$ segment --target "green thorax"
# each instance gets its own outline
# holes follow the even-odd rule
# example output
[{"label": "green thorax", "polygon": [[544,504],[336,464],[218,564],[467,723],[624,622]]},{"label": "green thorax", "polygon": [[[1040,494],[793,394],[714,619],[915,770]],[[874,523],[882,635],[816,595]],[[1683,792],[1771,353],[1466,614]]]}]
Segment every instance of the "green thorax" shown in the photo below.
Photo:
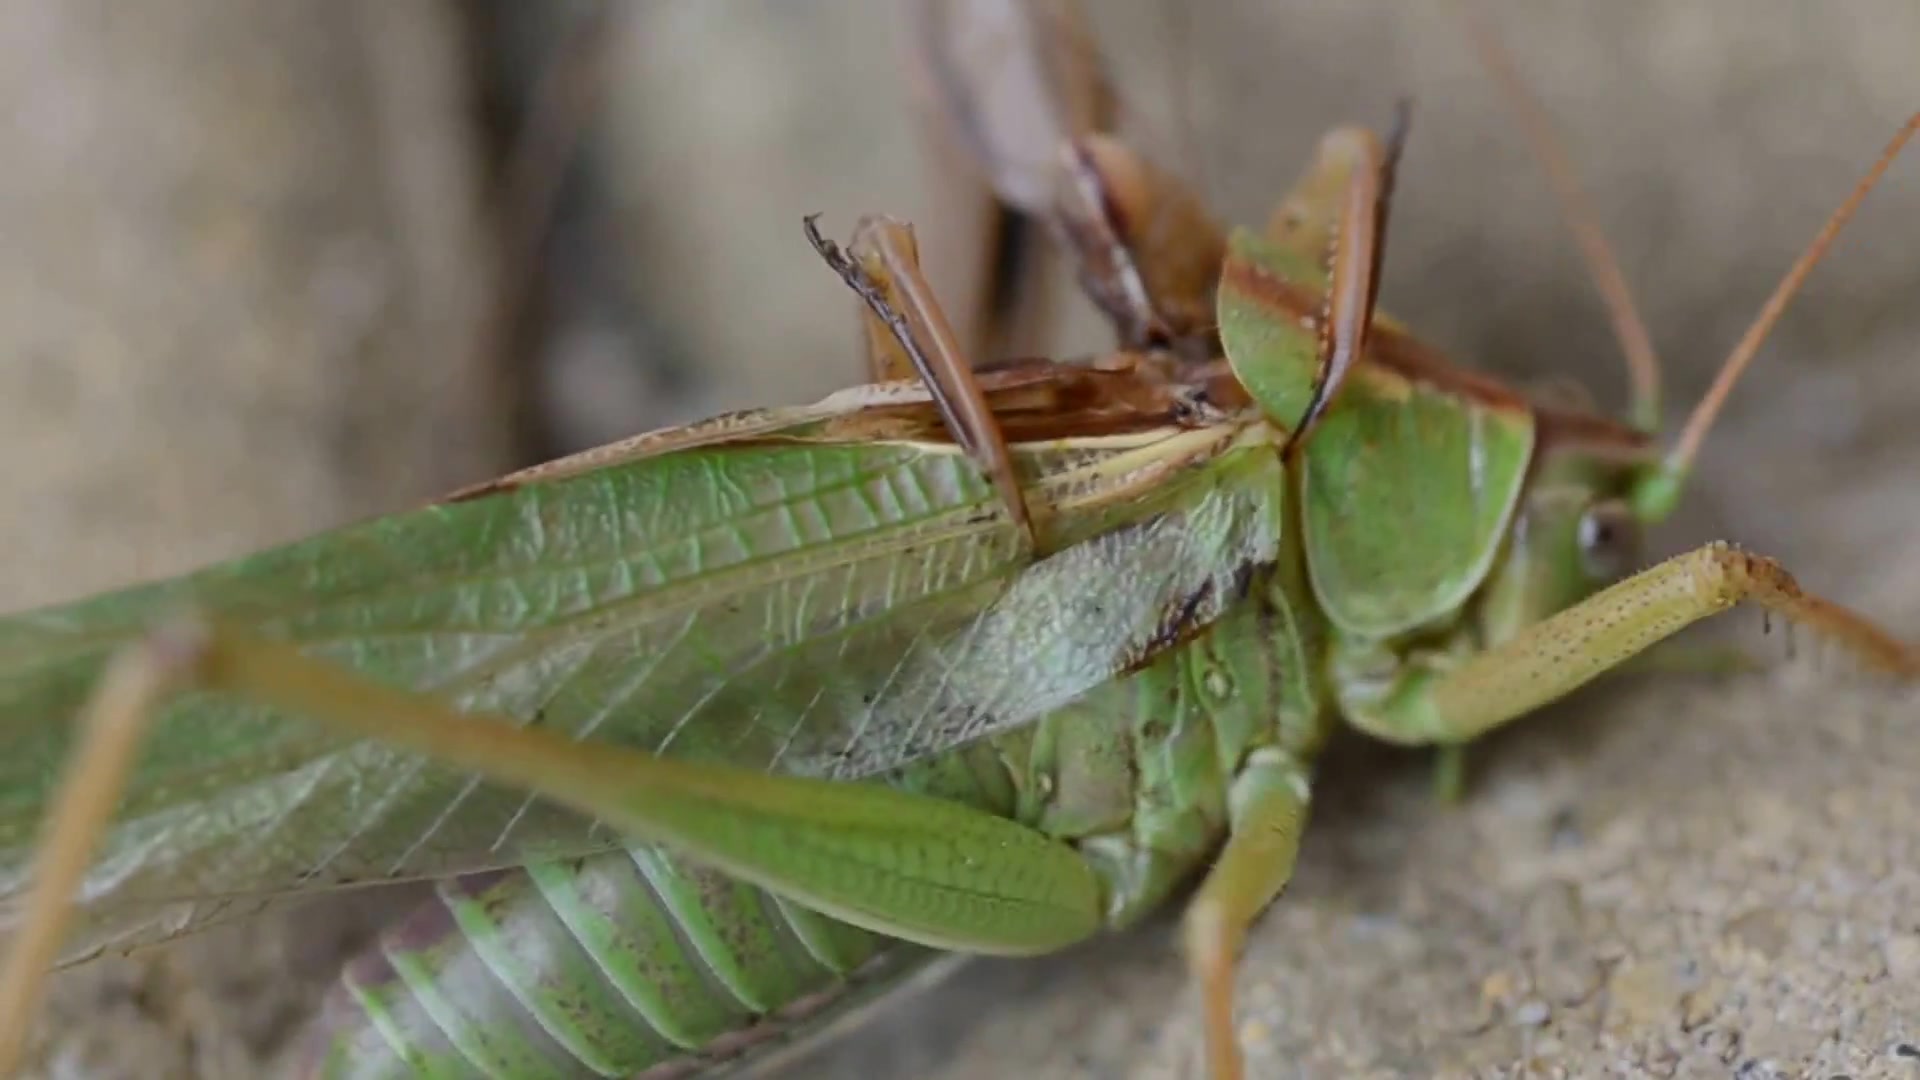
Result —
[{"label": "green thorax", "polygon": [[1253,750],[1279,751],[1307,765],[1328,735],[1330,690],[1323,673],[1328,633],[1308,584],[1297,514],[1285,506],[1279,560],[1246,578],[1242,596],[1219,620],[1123,679],[1108,683],[1030,727],[996,737],[992,743],[1015,787],[1012,803],[994,808],[1079,847],[1108,886],[1108,923],[1123,926],[1154,909],[1174,888],[1205,866],[1226,835],[1235,782]]},{"label": "green thorax", "polygon": [[[1535,448],[1535,415],[1524,401],[1498,384],[1452,369],[1384,318],[1374,326],[1370,349],[1300,452],[1297,466],[1303,530],[1314,592],[1331,622],[1346,636],[1380,641],[1450,620],[1485,578],[1516,509]],[[1241,231],[1234,235],[1220,290],[1219,317],[1222,342],[1236,375],[1267,414],[1290,422],[1302,413],[1313,390],[1324,282],[1314,261]]]},{"label": "green thorax", "polygon": [[[1330,623],[1329,675],[1347,717],[1367,728],[1366,714],[1428,673],[1436,673],[1590,594],[1629,568],[1638,550],[1638,523],[1631,509],[1632,487],[1653,463],[1645,438],[1612,422],[1532,405],[1497,381],[1453,367],[1391,320],[1377,315],[1364,355],[1289,465],[1313,597]],[[1327,283],[1316,258],[1240,231],[1233,237],[1219,292],[1219,334],[1235,375],[1273,422],[1291,422],[1302,414],[1314,390]]]}]

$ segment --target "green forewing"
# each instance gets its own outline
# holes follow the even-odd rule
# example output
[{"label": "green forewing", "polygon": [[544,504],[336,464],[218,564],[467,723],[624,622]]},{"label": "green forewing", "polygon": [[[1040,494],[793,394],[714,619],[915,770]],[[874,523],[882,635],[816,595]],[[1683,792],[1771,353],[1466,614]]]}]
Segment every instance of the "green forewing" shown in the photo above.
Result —
[{"label": "green forewing", "polygon": [[[1526,407],[1476,394],[1470,379],[1452,386],[1372,357],[1386,332],[1376,323],[1374,349],[1354,370],[1300,453],[1303,526],[1312,584],[1330,620],[1350,635],[1380,639],[1448,618],[1480,583],[1497,551],[1522,489],[1534,443],[1533,417]],[[1295,422],[1308,404],[1316,374],[1316,337],[1325,277],[1311,260],[1241,231],[1234,234],[1219,296],[1220,337],[1236,375],[1276,422]]]},{"label": "green forewing", "polygon": [[[20,895],[34,833],[70,746],[71,720],[106,658],[169,613],[191,607],[347,665],[371,677],[567,733],[676,755],[810,775],[864,775],[1036,717],[1123,670],[1156,644],[1171,611],[1201,624],[1221,611],[1248,565],[1271,559],[1278,542],[1279,468],[1271,453],[1234,453],[1178,475],[1142,501],[1107,505],[1076,527],[1094,536],[1036,565],[1022,566],[1017,535],[972,463],[948,445],[762,442],[681,451],[365,523],[171,581],[0,620],[0,899]],[[614,833],[553,805],[373,743],[334,739],[313,725],[238,701],[197,696],[177,702],[162,715],[82,896],[89,945],[129,945],[206,923],[271,894],[359,881],[442,875],[613,846]]]}]

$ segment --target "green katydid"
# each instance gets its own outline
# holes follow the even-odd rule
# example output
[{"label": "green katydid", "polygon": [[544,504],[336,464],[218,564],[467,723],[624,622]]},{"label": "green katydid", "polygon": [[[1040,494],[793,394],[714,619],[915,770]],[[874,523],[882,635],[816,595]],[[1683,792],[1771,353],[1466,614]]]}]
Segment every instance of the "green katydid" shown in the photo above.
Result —
[{"label": "green katydid", "polygon": [[[129,756],[147,701],[175,688],[198,691],[163,710],[86,896],[96,941],[158,912],[197,922],[218,912],[167,910],[205,883],[264,890],[535,862],[551,900],[568,895],[543,859],[600,851],[615,839],[594,820],[717,866],[780,897],[792,926],[832,937],[814,910],[909,941],[994,952],[1040,952],[1138,914],[1227,841],[1187,921],[1218,1075],[1234,1075],[1228,982],[1235,935],[1284,883],[1305,811],[1307,768],[1334,709],[1371,732],[1406,741],[1451,743],[1526,711],[1692,620],[1748,597],[1829,632],[1881,667],[1912,675],[1915,650],[1835,607],[1805,596],[1769,561],[1708,547],[1598,592],[1623,526],[1667,512],[1720,391],[1665,462],[1628,429],[1528,407],[1496,386],[1444,367],[1391,325],[1369,325],[1371,287],[1328,289],[1316,245],[1238,236],[1222,277],[1219,331],[1236,380],[1161,356],[1121,356],[1086,366],[1027,365],[966,379],[955,358],[910,324],[902,349],[936,355],[929,383],[986,406],[991,425],[915,386],[873,387],[808,407],[724,418],[506,480],[443,506],[357,527],[180,580],[0,623],[0,711],[21,763],[7,820],[10,852],[54,785],[34,771],[73,746],[66,724],[113,650],[133,646],[94,698],[98,727]],[[1340,234],[1347,266],[1375,262],[1338,223],[1349,195],[1382,187],[1369,137],[1347,131],[1301,191],[1339,191],[1340,203],[1303,198],[1302,235]],[[1486,492],[1480,501],[1405,500],[1396,511],[1436,541],[1425,559],[1403,564],[1344,528],[1347,499],[1406,496],[1410,479]],[[67,909],[55,869],[87,874],[85,825],[114,811],[113,754],[84,757],[99,778],[75,784],[40,890],[48,913]],[[366,843],[345,852],[337,831],[268,830],[275,851],[189,825],[200,786],[230,790],[226,824],[298,823],[317,809]],[[1281,453],[1317,397],[1331,403],[1288,470]],[[1116,749],[1163,751],[1128,785],[1116,783]],[[223,740],[187,767],[173,733],[192,728]],[[541,1037],[573,1051],[564,1009],[546,1002]],[[455,1049],[522,1055],[509,1034]],[[365,741],[337,739],[301,717],[320,717]],[[1508,546],[1515,515],[1527,517],[1528,546]],[[891,773],[904,789],[839,780]],[[26,945],[55,948],[53,934],[22,933]]]}]

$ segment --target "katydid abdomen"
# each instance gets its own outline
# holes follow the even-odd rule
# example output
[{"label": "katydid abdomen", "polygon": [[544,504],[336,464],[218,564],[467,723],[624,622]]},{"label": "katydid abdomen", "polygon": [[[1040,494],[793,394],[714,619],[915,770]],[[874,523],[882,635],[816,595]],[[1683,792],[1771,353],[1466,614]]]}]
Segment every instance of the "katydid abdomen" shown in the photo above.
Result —
[{"label": "katydid abdomen", "polygon": [[622,1076],[659,1066],[736,1056],[812,1018],[823,1018],[861,984],[911,969],[916,950],[810,912],[649,847],[507,873],[441,882],[436,896],[347,968],[321,1016],[318,1074],[331,1077]]},{"label": "katydid abdomen", "polygon": [[[346,969],[321,1018],[318,1074],[331,1077],[496,1076],[623,1076],[658,1067],[667,1076],[775,1043],[810,1022],[820,1023],[859,999],[858,990],[911,971],[931,954],[828,918],[650,845],[592,857],[440,882],[434,896]],[[980,754],[962,752],[930,761],[902,779],[938,784],[945,795],[1011,811],[1004,782],[993,792],[990,775],[967,775]]]},{"label": "katydid abdomen", "polygon": [[[441,883],[435,896],[348,968],[315,1029],[316,1073],[326,1077],[688,1075],[749,1058],[835,1019],[914,971],[934,953],[841,923],[648,845],[596,857]],[[1076,844],[1107,885],[1109,925],[1123,926],[1154,908],[1205,863],[1226,830],[1232,775],[1255,747],[1269,747],[1306,765],[1324,737],[1321,683],[1299,660],[1318,651],[1320,624],[1291,567],[1250,580],[1248,597],[1213,628],[1035,725],[905,767],[887,782],[999,813]]]}]

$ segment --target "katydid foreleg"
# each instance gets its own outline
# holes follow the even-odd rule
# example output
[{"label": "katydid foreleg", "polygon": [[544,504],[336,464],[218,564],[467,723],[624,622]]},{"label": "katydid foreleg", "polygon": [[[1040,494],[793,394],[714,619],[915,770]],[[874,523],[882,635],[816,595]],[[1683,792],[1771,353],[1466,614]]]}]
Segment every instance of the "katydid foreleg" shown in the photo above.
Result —
[{"label": "katydid foreleg", "polygon": [[[1671,558],[1573,604],[1464,659],[1446,656],[1407,665],[1387,687],[1362,678],[1359,692],[1342,695],[1343,710],[1356,726],[1389,741],[1458,745],[1553,700],[1647,650],[1692,623],[1743,602],[1754,602],[1832,640],[1868,667],[1901,678],[1920,678],[1920,646],[1907,643],[1846,607],[1803,590],[1779,562],[1715,542]],[[1791,298],[1887,168],[1920,128],[1920,113],[1901,126],[1872,166],[1786,274],[1724,364],[1707,396],[1696,406],[1673,450],[1637,478],[1613,511],[1625,523],[1658,521],[1672,511],[1701,442],[1730,390]]]}]

